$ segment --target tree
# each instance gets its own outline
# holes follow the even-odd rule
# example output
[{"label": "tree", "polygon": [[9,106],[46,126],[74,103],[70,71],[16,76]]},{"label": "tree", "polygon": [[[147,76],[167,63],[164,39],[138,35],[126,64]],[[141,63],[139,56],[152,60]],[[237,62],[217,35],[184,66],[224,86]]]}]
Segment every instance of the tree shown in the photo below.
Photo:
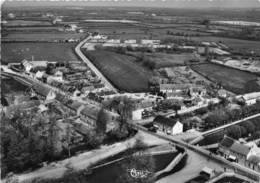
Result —
[{"label": "tree", "polygon": [[256,131],[256,127],[253,122],[249,121],[245,121],[247,122],[242,123],[242,125],[247,131],[247,132],[251,134],[252,133]]},{"label": "tree", "polygon": [[150,78],[148,82],[149,85],[152,86],[158,86],[160,83],[160,78],[158,77],[154,77],[154,76]]},{"label": "tree", "polygon": [[240,139],[238,138],[242,137],[242,132],[240,126],[236,125],[233,125],[227,128],[227,135],[235,139]]},{"label": "tree", "polygon": [[202,25],[205,25],[207,29],[208,27],[209,29],[210,24],[210,20],[209,19],[205,19],[202,21]]},{"label": "tree", "polygon": [[161,104],[162,104],[162,106],[168,109],[173,109],[175,111],[176,115],[178,114],[178,110],[182,109],[181,108],[181,102],[179,100],[167,99],[165,100],[163,100]]},{"label": "tree", "polygon": [[96,125],[96,130],[98,134],[100,133],[104,133],[102,134],[106,133],[106,128],[108,120],[108,115],[103,108],[99,111],[97,118]]}]

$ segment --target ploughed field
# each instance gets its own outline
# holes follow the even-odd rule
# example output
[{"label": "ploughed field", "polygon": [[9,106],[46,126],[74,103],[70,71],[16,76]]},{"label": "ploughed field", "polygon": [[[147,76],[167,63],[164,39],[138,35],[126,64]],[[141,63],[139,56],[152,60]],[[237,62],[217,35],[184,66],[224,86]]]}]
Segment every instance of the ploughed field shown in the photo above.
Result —
[{"label": "ploughed field", "polygon": [[260,91],[260,87],[258,79],[256,75],[254,74],[223,66],[215,64],[209,63],[206,64],[194,65],[193,64],[192,69],[205,77],[210,80],[216,83],[220,83],[224,88],[232,92],[237,94],[241,94]]},{"label": "ploughed field", "polygon": [[113,85],[119,89],[119,90],[129,92],[141,92],[148,91],[148,83],[150,76],[151,78],[151,73],[150,73],[141,66],[140,66],[135,63],[135,57],[120,54],[108,51],[87,51],[83,48],[83,52],[90,60],[104,75],[107,79],[111,81]]},{"label": "ploughed field", "polygon": [[37,60],[58,61],[62,62],[72,60],[78,60],[78,59],[74,52],[74,48],[76,44],[77,43],[36,43],[32,42],[34,43],[2,43],[1,47],[2,53],[2,62],[8,63],[15,62],[20,62],[24,59],[32,60],[32,56],[37,62]]}]

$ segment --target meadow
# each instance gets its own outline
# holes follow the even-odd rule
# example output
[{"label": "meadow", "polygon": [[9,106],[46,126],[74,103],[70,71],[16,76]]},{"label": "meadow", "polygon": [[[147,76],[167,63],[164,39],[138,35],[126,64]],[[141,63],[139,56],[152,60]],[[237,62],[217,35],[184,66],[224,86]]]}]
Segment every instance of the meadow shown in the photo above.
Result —
[{"label": "meadow", "polygon": [[155,53],[150,53],[132,52],[127,52],[128,55],[131,55],[137,57],[137,58],[141,58],[143,54],[145,57],[145,59],[147,59],[150,61],[155,63],[155,69],[161,69],[159,68],[170,67],[181,66],[188,65],[186,64],[190,62],[188,61],[194,60],[196,59],[193,53],[174,54],[160,53],[161,52]]},{"label": "meadow", "polygon": [[25,59],[31,60],[33,55],[35,61],[36,60],[58,61],[62,62],[72,60],[78,60],[78,59],[74,52],[74,48],[76,45],[76,43],[35,43],[31,42],[33,43],[3,43],[1,44],[2,56],[1,61],[6,63],[13,62],[20,62],[24,59]]},{"label": "meadow", "polygon": [[206,63],[208,64],[192,65],[191,67],[192,69],[205,77],[213,82],[221,84],[224,88],[234,93],[238,94],[242,94],[252,92],[260,91],[260,86],[257,82],[257,76],[251,73],[223,66],[210,63]]},{"label": "meadow", "polygon": [[72,38],[73,39],[79,39],[83,38],[84,35],[83,34],[75,33],[57,32],[48,32],[50,33],[42,32],[36,33],[29,30],[28,33],[12,33],[2,37],[2,40],[5,41],[55,41],[53,40],[62,41]]},{"label": "meadow", "polygon": [[93,63],[119,90],[129,92],[141,92],[148,91],[148,83],[150,76],[151,78],[151,73],[146,70],[141,66],[135,63],[135,57],[120,54],[108,51],[87,51],[83,48],[83,52]]}]

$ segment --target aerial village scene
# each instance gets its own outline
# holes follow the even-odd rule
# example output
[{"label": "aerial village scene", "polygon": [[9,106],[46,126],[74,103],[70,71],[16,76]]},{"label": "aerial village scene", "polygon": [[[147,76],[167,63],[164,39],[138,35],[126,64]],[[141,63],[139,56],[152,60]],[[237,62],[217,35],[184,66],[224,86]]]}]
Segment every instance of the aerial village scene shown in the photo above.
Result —
[{"label": "aerial village scene", "polygon": [[7,0],[1,3],[1,165],[1,182],[6,183],[234,183],[260,183],[260,0],[136,0],[59,1]]}]

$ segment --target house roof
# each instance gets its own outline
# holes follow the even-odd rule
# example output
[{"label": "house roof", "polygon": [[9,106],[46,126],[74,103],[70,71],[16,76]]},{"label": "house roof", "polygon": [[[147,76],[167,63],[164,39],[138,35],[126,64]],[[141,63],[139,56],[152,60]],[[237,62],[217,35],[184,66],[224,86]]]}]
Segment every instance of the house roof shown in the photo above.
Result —
[{"label": "house roof", "polygon": [[250,151],[250,147],[246,145],[242,144],[238,142],[236,142],[232,144],[230,148],[230,150],[236,153],[243,154],[241,155],[247,156]]},{"label": "house roof", "polygon": [[233,144],[234,143],[234,139],[231,138],[227,136],[225,136],[220,143],[220,146],[227,148],[230,148]]},{"label": "house roof", "polygon": [[36,85],[33,85],[33,89],[38,93],[41,95],[46,97],[48,95],[51,90],[51,89],[38,84],[34,84]]},{"label": "house roof", "polygon": [[159,123],[167,126],[173,127],[177,122],[177,121],[170,118],[169,118],[159,115],[160,116],[156,116],[154,120],[155,123]]},{"label": "house roof", "polygon": [[80,113],[83,115],[88,116],[88,117],[93,119],[97,119],[98,114],[100,110],[101,109],[93,105],[85,105],[83,109],[82,109]]},{"label": "house roof", "polygon": [[251,93],[243,95],[243,99],[247,101],[249,100],[256,99],[260,99],[260,92],[254,92],[252,93]]}]

